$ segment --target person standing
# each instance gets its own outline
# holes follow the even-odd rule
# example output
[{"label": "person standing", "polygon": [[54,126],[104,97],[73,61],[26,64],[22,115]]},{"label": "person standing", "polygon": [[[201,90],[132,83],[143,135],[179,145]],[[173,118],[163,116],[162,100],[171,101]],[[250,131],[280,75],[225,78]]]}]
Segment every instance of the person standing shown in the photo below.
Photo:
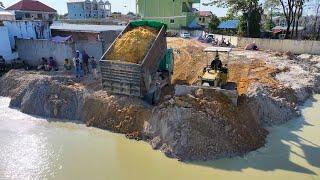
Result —
[{"label": "person standing", "polygon": [[92,70],[94,79],[98,79],[97,66],[97,62],[96,62],[94,57],[92,55],[90,63],[91,65]]},{"label": "person standing", "polygon": [[76,53],[75,58],[74,56],[73,61],[75,69],[76,77],[79,78],[81,77],[81,64],[80,60],[81,62],[80,55],[80,51],[77,50]]},{"label": "person standing", "polygon": [[4,60],[3,56],[0,55],[0,71],[5,71],[6,67],[5,58]]},{"label": "person standing", "polygon": [[83,67],[82,65],[84,74],[85,75],[89,74],[89,58],[90,58],[88,54],[87,54],[85,50],[83,50],[82,57],[82,61],[83,65],[82,63]]}]

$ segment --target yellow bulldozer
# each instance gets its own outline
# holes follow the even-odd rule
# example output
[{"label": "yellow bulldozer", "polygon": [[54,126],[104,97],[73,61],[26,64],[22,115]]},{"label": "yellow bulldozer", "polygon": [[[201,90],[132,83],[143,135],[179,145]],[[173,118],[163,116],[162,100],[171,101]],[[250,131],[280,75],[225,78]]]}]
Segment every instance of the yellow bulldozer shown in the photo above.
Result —
[{"label": "yellow bulldozer", "polygon": [[[224,89],[231,90],[236,90],[237,87],[235,83],[231,82],[228,82],[229,74],[227,64],[223,65],[222,62],[219,57],[219,53],[218,49],[214,48],[215,49],[208,49],[208,48],[204,51],[209,52],[216,52],[216,56],[214,60],[203,69],[203,74],[201,77],[201,85],[207,87],[211,87]],[[227,49],[222,49],[226,52],[228,52]]]}]

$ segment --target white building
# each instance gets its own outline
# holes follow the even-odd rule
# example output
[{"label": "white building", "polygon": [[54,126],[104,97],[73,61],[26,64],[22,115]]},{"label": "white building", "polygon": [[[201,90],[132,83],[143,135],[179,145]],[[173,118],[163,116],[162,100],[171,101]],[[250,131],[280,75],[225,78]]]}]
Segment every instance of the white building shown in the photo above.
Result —
[{"label": "white building", "polygon": [[106,1],[100,0],[99,1],[95,0],[89,1],[91,0],[69,0],[69,2],[67,2],[68,12],[68,18],[71,19],[102,19],[111,16],[111,3],[107,0]]},{"label": "white building", "polygon": [[13,53],[11,47],[9,37],[9,33],[7,27],[0,25],[0,55],[4,57],[7,62],[11,61],[12,60],[17,58],[18,56],[18,54],[17,53]]}]

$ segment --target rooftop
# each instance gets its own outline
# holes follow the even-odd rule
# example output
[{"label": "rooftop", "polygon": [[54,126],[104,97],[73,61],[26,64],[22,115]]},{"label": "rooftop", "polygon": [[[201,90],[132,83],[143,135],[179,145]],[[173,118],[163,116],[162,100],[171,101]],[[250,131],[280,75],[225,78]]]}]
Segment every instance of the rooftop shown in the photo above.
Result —
[{"label": "rooftop", "polygon": [[213,15],[211,11],[200,11],[199,15],[202,17],[211,17]]},{"label": "rooftop", "polygon": [[111,25],[94,25],[76,24],[58,23],[54,23],[50,28],[53,30],[67,31],[82,32],[90,32],[97,33],[107,31],[120,31],[124,30],[125,26]]},{"label": "rooftop", "polygon": [[7,8],[6,10],[15,10],[28,11],[32,11],[49,12],[57,12],[56,10],[46,5],[39,1],[35,0],[22,0],[17,3]]},{"label": "rooftop", "polygon": [[237,29],[237,27],[240,21],[238,20],[226,20],[228,21],[223,21],[219,24],[218,29]]}]

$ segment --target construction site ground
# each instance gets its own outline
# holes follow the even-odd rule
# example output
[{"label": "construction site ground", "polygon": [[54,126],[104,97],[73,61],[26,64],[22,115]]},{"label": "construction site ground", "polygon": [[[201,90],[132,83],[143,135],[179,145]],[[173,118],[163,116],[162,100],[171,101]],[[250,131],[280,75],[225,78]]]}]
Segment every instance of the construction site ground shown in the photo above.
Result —
[{"label": "construction site ground", "polygon": [[154,149],[159,149],[168,156],[183,160],[206,160],[241,155],[259,148],[265,144],[267,132],[265,126],[285,123],[299,115],[299,102],[303,102],[313,94],[320,92],[320,56],[308,55],[297,55],[268,51],[246,51],[236,48],[232,50],[229,57],[225,53],[220,54],[221,59],[229,68],[229,81],[237,83],[239,96],[238,104],[234,104],[220,92],[214,91],[207,91],[201,87],[187,95],[175,96],[173,92],[176,84],[194,85],[198,82],[204,67],[210,64],[215,54],[206,54],[202,50],[210,45],[201,43],[194,39],[168,38],[168,47],[173,48],[175,61],[173,80],[173,86],[167,87],[162,91],[163,99],[158,105],[152,106],[140,99],[121,95],[115,95],[102,90],[101,80],[94,80],[91,76],[78,80],[72,72],[51,72],[12,70],[0,78],[0,96],[6,96],[11,98],[10,107],[18,108],[25,113],[55,119],[79,120],[88,125],[118,133],[126,134],[128,138],[142,139],[148,141]]},{"label": "construction site ground", "polygon": [[[211,45],[202,43],[194,39],[168,38],[168,47],[172,48],[174,49],[175,65],[173,80],[173,84],[182,84],[191,85],[195,84],[199,80],[199,76],[202,76],[203,68],[210,64],[214,57],[216,53],[206,53],[202,50]],[[227,53],[220,53],[220,58],[223,62],[223,64],[228,64],[229,70],[229,82],[233,82],[237,83],[238,87],[238,91],[239,95],[247,93],[249,87],[251,83],[257,82],[265,84],[269,86],[274,87],[278,86],[279,84],[274,78],[273,74],[282,71],[272,66],[268,65],[264,59],[256,58],[248,58],[240,54],[239,52],[244,52],[244,50],[234,48],[228,57]]]}]

